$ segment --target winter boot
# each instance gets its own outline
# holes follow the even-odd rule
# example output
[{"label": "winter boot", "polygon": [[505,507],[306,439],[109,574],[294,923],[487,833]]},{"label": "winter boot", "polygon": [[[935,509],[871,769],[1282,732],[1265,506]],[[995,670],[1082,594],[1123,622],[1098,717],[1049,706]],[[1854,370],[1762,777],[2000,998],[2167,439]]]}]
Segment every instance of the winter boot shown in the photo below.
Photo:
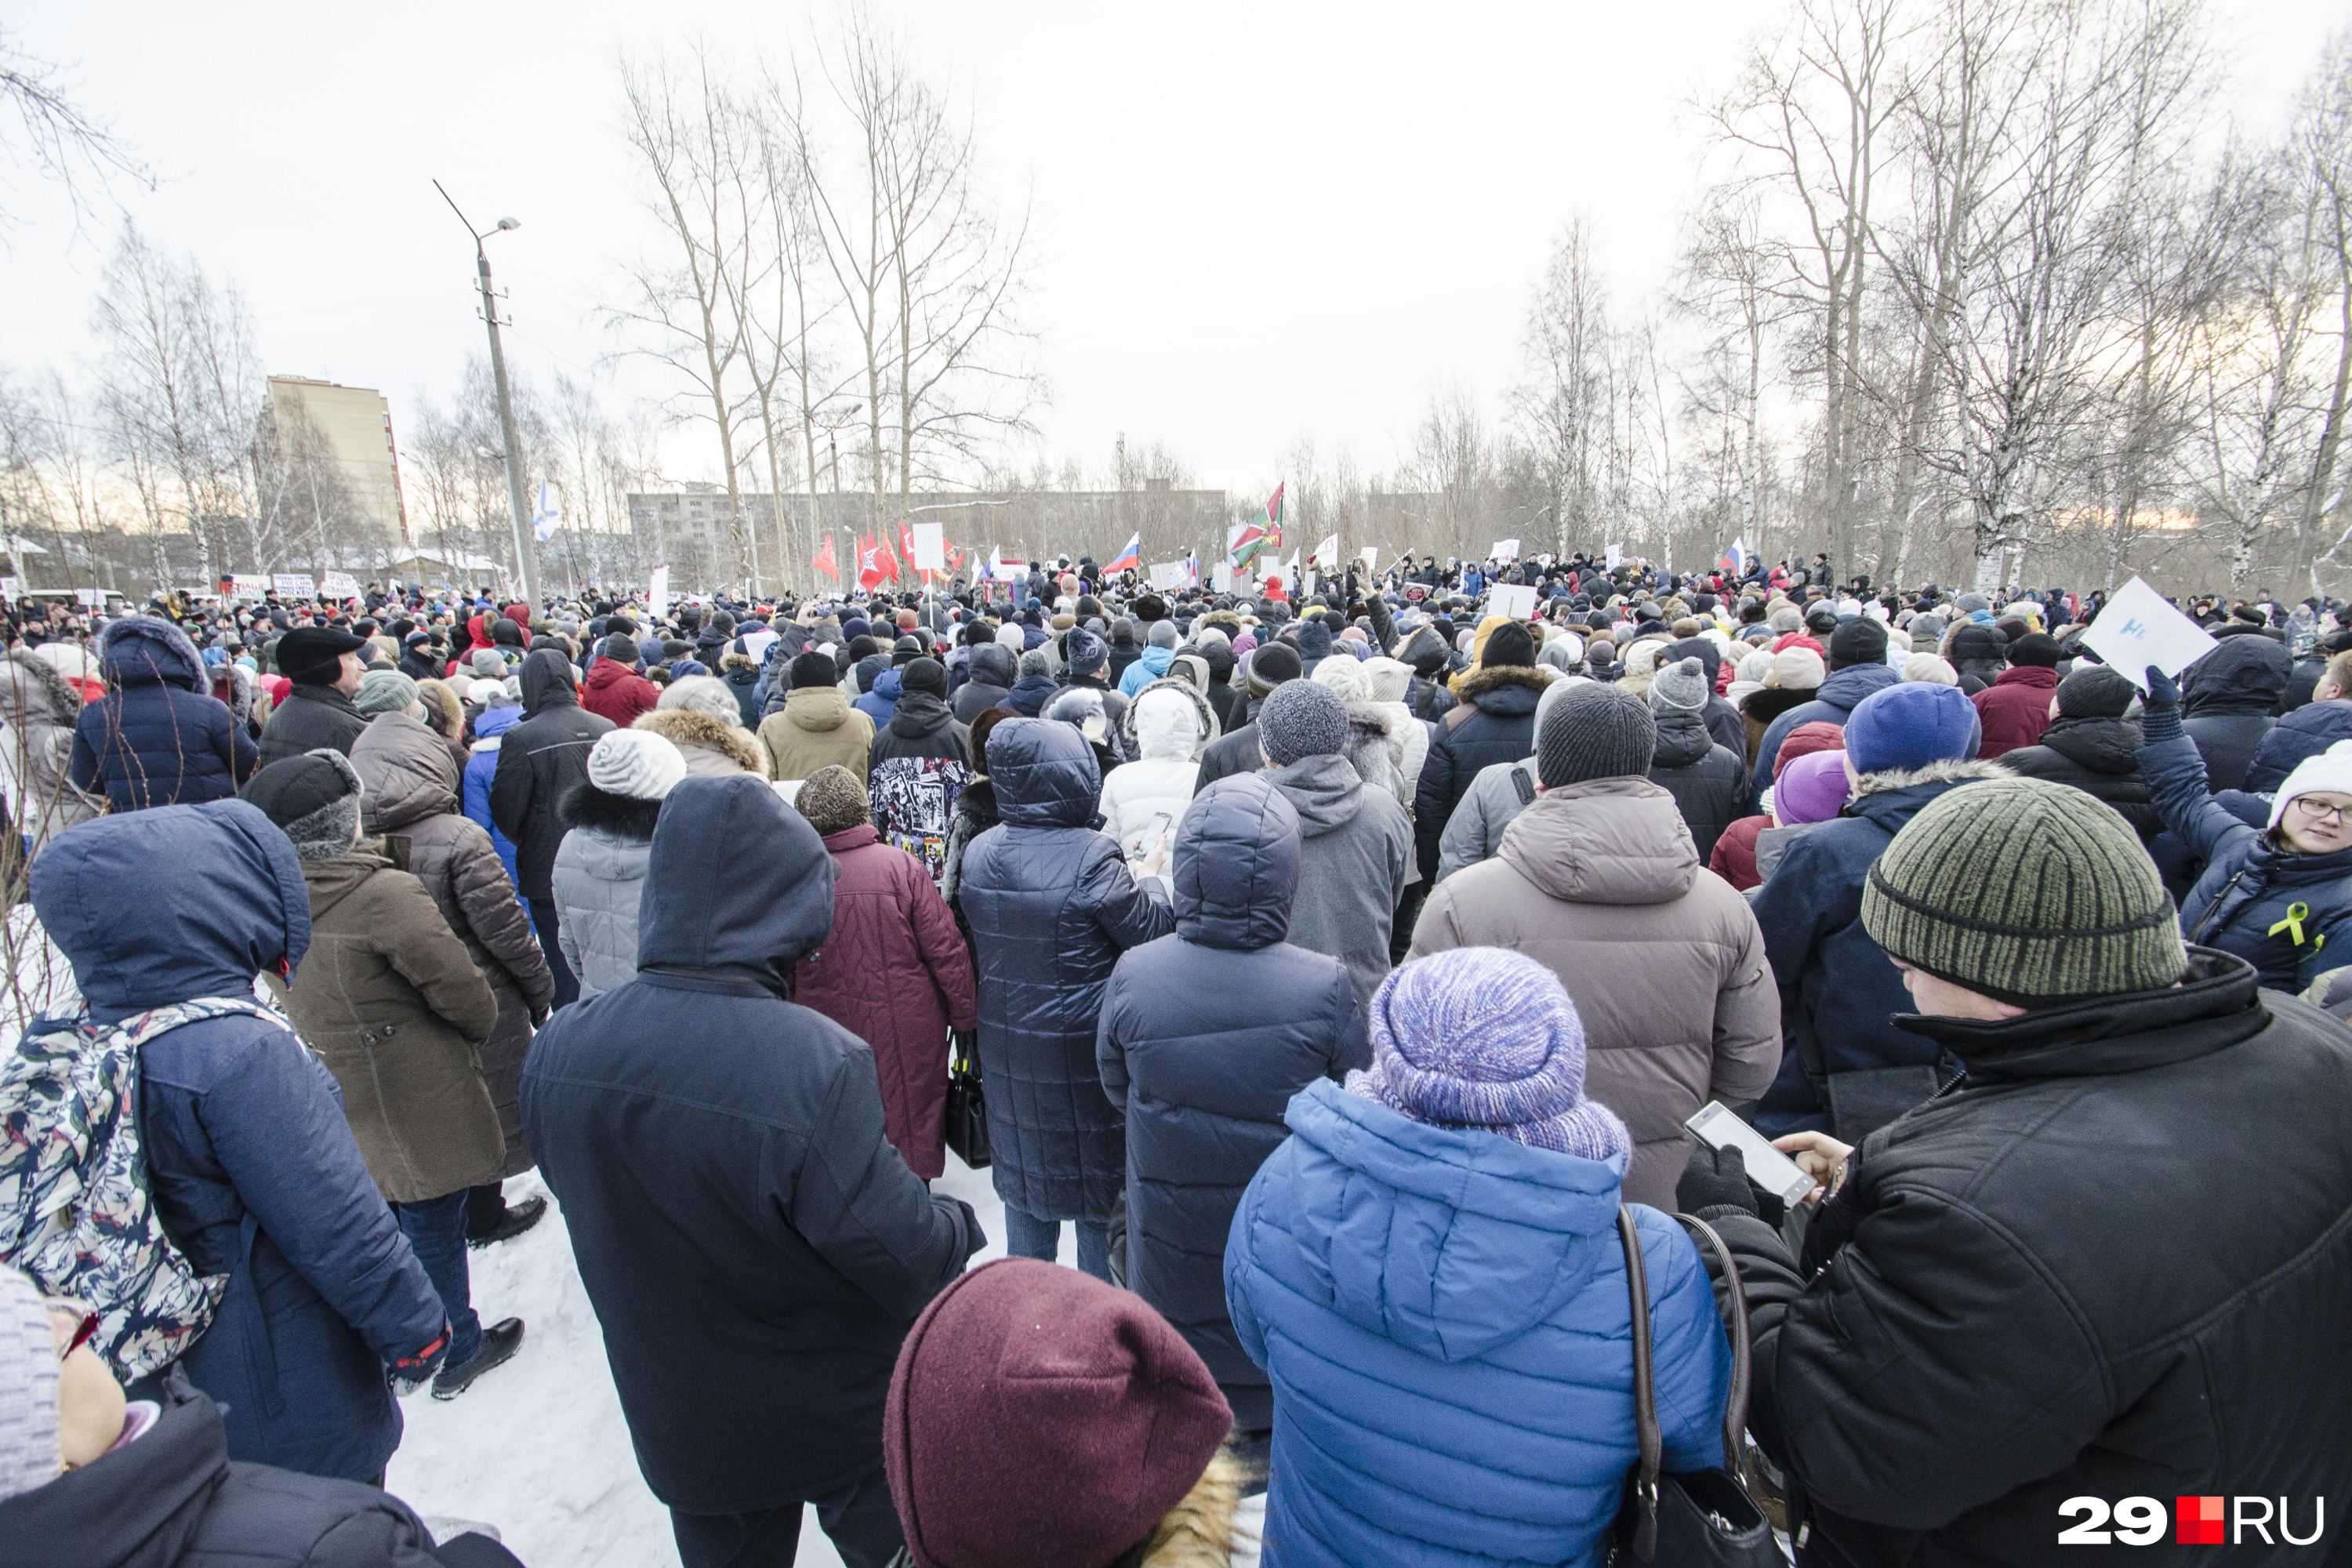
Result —
[{"label": "winter boot", "polygon": [[478,1249],[520,1236],[534,1226],[544,1215],[548,1205],[543,1197],[532,1196],[520,1204],[506,1207],[496,1222],[478,1230],[469,1222],[467,1242],[470,1248]]},{"label": "winter boot", "polygon": [[482,1374],[513,1358],[524,1338],[525,1325],[520,1318],[509,1318],[484,1331],[475,1355],[462,1365],[445,1365],[433,1380],[432,1395],[438,1400],[451,1400],[465,1392]]}]

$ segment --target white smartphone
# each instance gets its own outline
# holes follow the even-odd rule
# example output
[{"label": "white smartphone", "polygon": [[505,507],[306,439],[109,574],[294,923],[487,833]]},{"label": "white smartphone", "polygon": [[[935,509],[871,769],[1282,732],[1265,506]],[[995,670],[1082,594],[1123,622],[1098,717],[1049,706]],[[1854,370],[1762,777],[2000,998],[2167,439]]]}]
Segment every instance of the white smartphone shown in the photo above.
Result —
[{"label": "white smartphone", "polygon": [[1719,1102],[1711,1101],[1685,1121],[1685,1126],[1713,1149],[1737,1148],[1741,1153],[1748,1176],[1760,1190],[1779,1195],[1784,1203],[1796,1204],[1819,1184],[1747,1122]]}]

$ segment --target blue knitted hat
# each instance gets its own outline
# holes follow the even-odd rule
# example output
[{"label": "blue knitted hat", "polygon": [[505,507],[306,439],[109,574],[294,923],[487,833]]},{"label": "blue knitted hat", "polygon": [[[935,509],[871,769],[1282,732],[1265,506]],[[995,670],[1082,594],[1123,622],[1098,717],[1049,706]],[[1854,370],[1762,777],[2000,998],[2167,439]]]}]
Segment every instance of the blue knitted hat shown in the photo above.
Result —
[{"label": "blue knitted hat", "polygon": [[1906,681],[1872,692],[1853,709],[1844,726],[1846,753],[1857,773],[1923,768],[1936,763],[1972,759],[1977,755],[1981,737],[1979,711],[1959,689],[1934,683]]},{"label": "blue knitted hat", "polygon": [[1388,975],[1372,1000],[1370,1026],[1375,1065],[1348,1077],[1348,1089],[1427,1124],[1486,1131],[1519,1143],[1598,1161],[1631,1154],[1631,1135],[1615,1113],[1583,1095],[1587,1043],[1573,1004],[1550,971],[1523,954],[1498,948],[1472,947],[1445,952],[1410,963]]}]

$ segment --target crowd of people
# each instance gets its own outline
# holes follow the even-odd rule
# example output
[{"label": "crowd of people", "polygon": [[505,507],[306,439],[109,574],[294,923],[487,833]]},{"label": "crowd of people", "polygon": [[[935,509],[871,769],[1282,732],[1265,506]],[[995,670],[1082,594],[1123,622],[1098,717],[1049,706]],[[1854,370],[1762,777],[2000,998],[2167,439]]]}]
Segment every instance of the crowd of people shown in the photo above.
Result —
[{"label": "crowd of people", "polygon": [[[2084,643],[2100,595],[1874,587],[1812,560],[1680,575],[1583,553],[1157,591],[1082,559],[934,593],[646,602],[593,590],[536,605],[409,585],[340,604],[166,600],[114,618],[20,612],[0,662],[5,863],[73,994],[20,1031],[0,1085],[0,1563],[514,1563],[491,1524],[423,1519],[382,1488],[408,1394],[493,1401],[527,1325],[475,1300],[468,1255],[528,1233],[549,1211],[504,1184],[534,1168],[558,1203],[639,1463],[688,1568],[793,1563],[806,1508],[854,1568],[1208,1568],[1232,1560],[1242,1500],[1262,1492],[1266,1564],[1595,1563],[1656,1528],[1657,1478],[1706,1476],[1717,1545],[1811,1564],[2033,1563],[2057,1556],[2069,1500],[2261,1495],[2286,1544],[2342,1540],[2318,1500],[2352,1490],[2352,1379],[2329,1373],[2352,1264],[2352,617],[2336,603],[2184,601],[2215,645],[2185,670],[2109,668]],[[1794,1162],[1802,1196],[1689,1124],[1718,1103]],[[970,1204],[933,1189],[953,1152],[1003,1201],[1003,1261]]]}]

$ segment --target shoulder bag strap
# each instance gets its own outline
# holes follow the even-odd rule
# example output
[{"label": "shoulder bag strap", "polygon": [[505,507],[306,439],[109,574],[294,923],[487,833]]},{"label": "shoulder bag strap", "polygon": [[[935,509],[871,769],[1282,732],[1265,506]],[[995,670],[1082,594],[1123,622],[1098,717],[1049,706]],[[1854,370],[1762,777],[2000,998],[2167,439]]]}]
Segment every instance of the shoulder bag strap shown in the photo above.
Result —
[{"label": "shoulder bag strap", "polygon": [[1620,1205],[1618,1226],[1625,1256],[1631,1321],[1634,1409],[1639,1463],[1635,1491],[1640,1511],[1633,1545],[1636,1557],[1646,1563],[1654,1555],[1663,1442],[1654,1405],[1652,1356],[1652,1334],[1643,1257],[1635,1220],[1630,1208]]},{"label": "shoulder bag strap", "polygon": [[1715,1229],[1706,1222],[1692,1215],[1677,1215],[1682,1224],[1714,1251],[1720,1263],[1730,1308],[1733,1363],[1724,1419],[1723,1438],[1727,1469],[1736,1477],[1740,1473],[1742,1450],[1752,1375],[1752,1344],[1744,1287],[1732,1255]]}]

